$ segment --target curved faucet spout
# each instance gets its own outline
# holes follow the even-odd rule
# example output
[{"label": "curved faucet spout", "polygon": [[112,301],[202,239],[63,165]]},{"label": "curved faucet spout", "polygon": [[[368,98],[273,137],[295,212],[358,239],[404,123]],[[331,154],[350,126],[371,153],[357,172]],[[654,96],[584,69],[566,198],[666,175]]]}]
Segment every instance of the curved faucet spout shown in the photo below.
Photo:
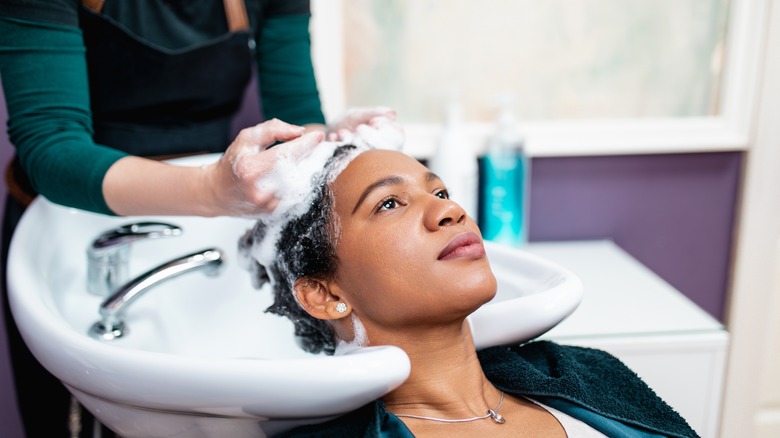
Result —
[{"label": "curved faucet spout", "polygon": [[114,294],[102,302],[99,311],[102,319],[93,324],[89,332],[91,337],[102,340],[112,340],[123,336],[127,331],[123,319],[124,313],[130,304],[138,299],[153,287],[167,280],[185,273],[198,270],[202,271],[209,276],[215,276],[220,274],[224,259],[223,252],[215,247],[189,254],[162,264],[137,277],[118,289]]},{"label": "curved faucet spout", "polygon": [[108,297],[129,279],[129,256],[131,244],[138,241],[182,235],[182,229],[177,225],[161,222],[139,222],[124,225],[107,231],[98,236],[87,249],[88,268],[87,285],[89,292],[101,296]]}]

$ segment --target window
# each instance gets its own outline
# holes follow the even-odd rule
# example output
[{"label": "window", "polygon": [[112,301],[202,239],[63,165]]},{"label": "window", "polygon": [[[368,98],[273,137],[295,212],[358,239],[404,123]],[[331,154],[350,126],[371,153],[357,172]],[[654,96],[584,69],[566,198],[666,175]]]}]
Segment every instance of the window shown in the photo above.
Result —
[{"label": "window", "polygon": [[397,109],[413,153],[424,156],[431,152],[448,100],[456,99],[463,104],[475,145],[482,144],[497,113],[496,97],[507,94],[514,98],[516,114],[525,128],[529,151],[535,155],[568,155],[741,149],[747,146],[746,118],[737,113],[749,111],[757,62],[753,47],[759,46],[762,3],[743,0],[588,0],[571,1],[493,0],[314,0],[313,38],[315,62],[328,117],[347,107],[385,105]]}]

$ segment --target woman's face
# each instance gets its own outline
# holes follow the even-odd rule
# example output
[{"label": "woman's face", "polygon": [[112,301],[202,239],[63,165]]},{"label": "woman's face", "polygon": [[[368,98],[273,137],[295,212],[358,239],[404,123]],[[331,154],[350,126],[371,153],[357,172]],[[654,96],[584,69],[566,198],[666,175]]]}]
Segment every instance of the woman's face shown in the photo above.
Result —
[{"label": "woman's face", "polygon": [[357,156],[331,185],[335,200],[336,250],[340,265],[334,281],[366,328],[383,327],[392,331],[405,326],[456,321],[465,317],[494,296],[496,291],[496,281],[485,254],[480,231],[475,223],[458,204],[449,200],[445,184],[414,158],[400,152],[383,150],[371,150]]}]

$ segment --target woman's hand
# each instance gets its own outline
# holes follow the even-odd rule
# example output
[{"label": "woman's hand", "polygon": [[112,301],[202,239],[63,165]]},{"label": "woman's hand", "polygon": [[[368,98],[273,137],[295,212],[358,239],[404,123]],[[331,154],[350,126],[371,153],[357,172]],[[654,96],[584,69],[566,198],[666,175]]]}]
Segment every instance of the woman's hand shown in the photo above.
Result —
[{"label": "woman's hand", "polygon": [[304,134],[304,128],[273,119],[252,127],[243,129],[218,161],[206,167],[209,188],[216,215],[225,215],[247,217],[255,217],[274,210],[279,200],[270,187],[261,184],[262,179],[272,171],[282,153],[297,161],[309,154],[324,138],[324,132],[311,132]]}]

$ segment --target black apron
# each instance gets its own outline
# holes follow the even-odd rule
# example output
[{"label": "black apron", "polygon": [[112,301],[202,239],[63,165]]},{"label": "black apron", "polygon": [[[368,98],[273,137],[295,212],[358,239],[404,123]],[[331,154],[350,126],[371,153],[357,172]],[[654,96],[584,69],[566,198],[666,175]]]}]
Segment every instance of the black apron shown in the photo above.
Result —
[{"label": "black apron", "polygon": [[85,41],[94,129],[94,142],[136,155],[149,156],[204,152],[222,152],[229,144],[231,118],[240,106],[244,91],[252,73],[254,42],[249,28],[229,32],[217,38],[182,49],[173,50],[157,46],[130,33],[112,19],[82,6],[79,17]]},{"label": "black apron", "polygon": [[[242,0],[224,0],[229,32],[211,40],[178,50],[162,48],[126,31],[120,24],[96,11],[102,7],[102,1],[85,1],[78,11],[85,42],[95,143],[111,147],[133,155],[163,158],[188,154],[222,152],[230,143],[231,120],[241,104],[245,89],[251,77],[255,45]],[[5,177],[11,196],[25,207],[33,200],[36,194],[18,160],[15,156],[6,169]]]},{"label": "black apron", "polygon": [[[208,152],[222,152],[229,144],[231,118],[239,106],[252,71],[254,45],[245,12],[242,18],[229,23],[229,29],[240,29],[183,50],[167,50],[148,43],[126,32],[113,21],[85,7],[80,7],[80,18],[86,46],[95,142],[136,155],[147,156],[164,156]],[[29,436],[68,436],[71,396],[67,389],[36,360],[24,343],[13,320],[5,288],[7,273],[5,269],[11,237],[25,209],[36,195],[15,157],[5,173],[9,191],[4,212],[2,239],[2,292],[3,308],[20,413]],[[91,434],[91,414],[82,411],[82,436]],[[114,435],[103,428],[104,437]],[[42,390],[47,397],[37,396]]]}]

